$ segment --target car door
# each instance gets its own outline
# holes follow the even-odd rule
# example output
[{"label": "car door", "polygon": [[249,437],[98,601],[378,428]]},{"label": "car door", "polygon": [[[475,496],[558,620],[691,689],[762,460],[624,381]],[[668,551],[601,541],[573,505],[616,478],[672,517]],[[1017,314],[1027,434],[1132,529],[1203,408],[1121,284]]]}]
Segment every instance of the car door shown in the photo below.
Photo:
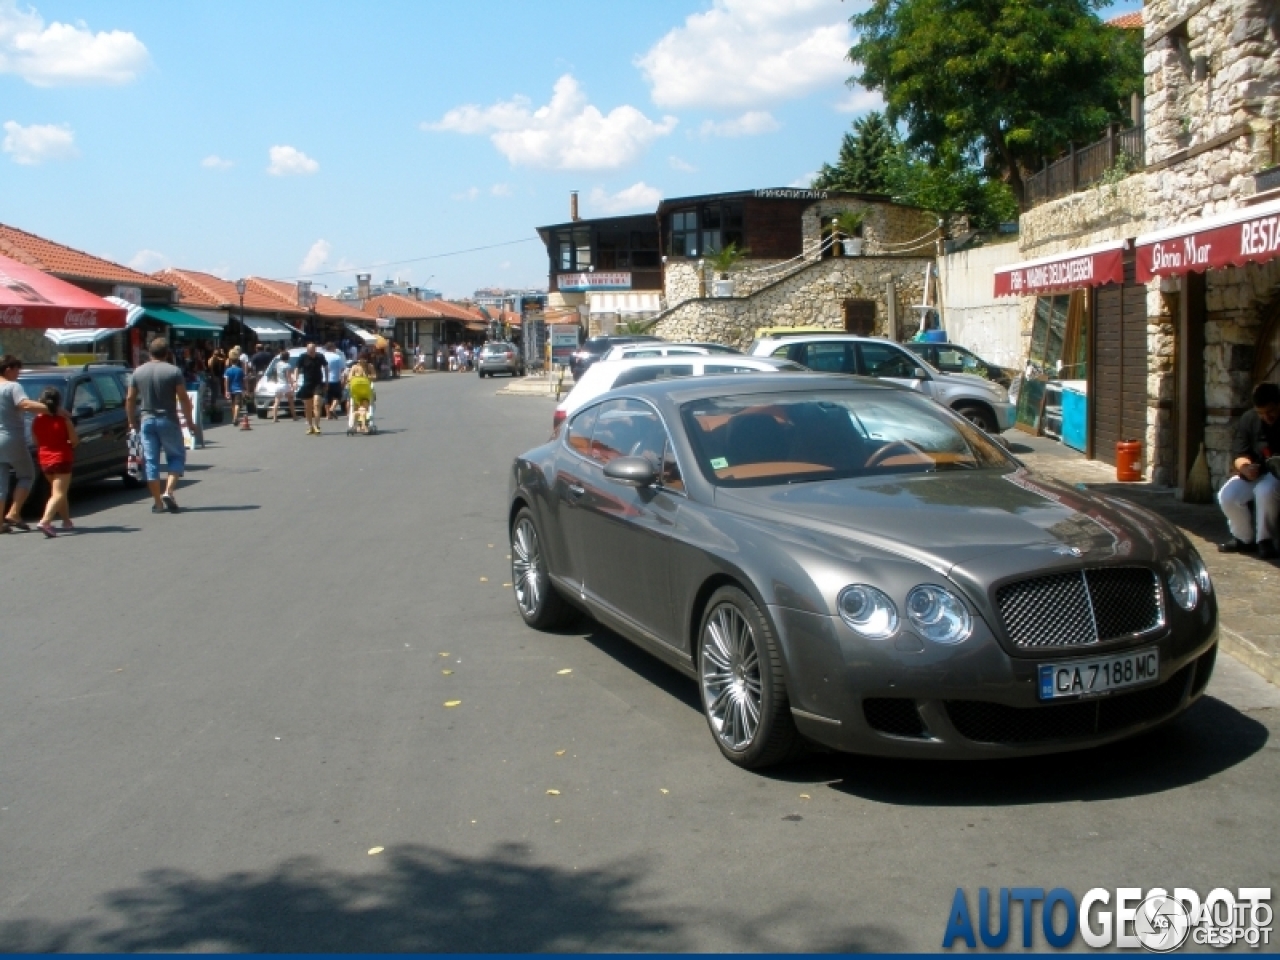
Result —
[{"label": "car door", "polygon": [[76,476],[82,480],[91,474],[96,476],[106,472],[111,446],[108,434],[110,423],[103,400],[89,376],[74,377],[68,385],[69,400],[67,407],[71,412],[80,442],[75,452]]},{"label": "car door", "polygon": [[623,398],[601,403],[591,442],[592,471],[580,507],[585,593],[589,603],[628,626],[670,645],[680,643],[670,579],[672,557],[670,541],[682,497],[680,491],[662,484],[647,488],[638,488],[606,478],[603,469],[611,460],[625,456],[645,456],[661,471],[669,442],[665,426],[654,407],[639,399]]},{"label": "car door", "polygon": [[[921,359],[898,345],[887,342],[859,342],[857,346],[863,375],[889,380],[922,392],[929,396],[933,395],[932,383]],[[924,377],[916,376],[923,371]]]},{"label": "car door", "polygon": [[581,594],[583,581],[582,572],[584,568],[581,502],[586,493],[591,471],[590,448],[592,431],[599,411],[599,406],[589,406],[572,416],[563,428],[564,440],[557,452],[555,471],[547,503],[549,514],[541,532],[547,544],[549,570],[575,594]]},{"label": "car door", "polygon": [[104,410],[102,469],[108,470],[113,463],[118,464],[118,473],[123,474],[127,467],[128,448],[127,439],[129,429],[124,404],[127,387],[123,386],[121,374],[113,370],[93,370],[90,377],[103,402]]}]

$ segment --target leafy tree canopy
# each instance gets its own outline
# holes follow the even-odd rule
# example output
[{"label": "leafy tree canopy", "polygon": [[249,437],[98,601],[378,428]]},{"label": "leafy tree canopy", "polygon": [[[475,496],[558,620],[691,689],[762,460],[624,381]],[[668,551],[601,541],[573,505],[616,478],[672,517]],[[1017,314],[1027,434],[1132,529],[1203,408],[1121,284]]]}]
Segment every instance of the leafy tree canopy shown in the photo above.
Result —
[{"label": "leafy tree canopy", "polygon": [[889,171],[900,148],[897,135],[882,113],[872,112],[853,122],[852,129],[844,134],[836,165],[824,164],[813,183],[814,188],[862,193],[884,194],[890,191]]},{"label": "leafy tree canopy", "polygon": [[848,56],[862,71],[850,80],[883,94],[888,123],[905,125],[907,146],[936,163],[945,148],[983,157],[988,172],[1005,180],[1021,203],[1024,173],[1035,168],[1042,156],[1054,156],[1071,140],[1086,142],[1098,137],[1109,121],[1123,119],[1130,93],[1142,90],[1141,37],[1103,25],[1096,14],[1109,0],[874,0],[866,11],[850,18],[859,38]]}]

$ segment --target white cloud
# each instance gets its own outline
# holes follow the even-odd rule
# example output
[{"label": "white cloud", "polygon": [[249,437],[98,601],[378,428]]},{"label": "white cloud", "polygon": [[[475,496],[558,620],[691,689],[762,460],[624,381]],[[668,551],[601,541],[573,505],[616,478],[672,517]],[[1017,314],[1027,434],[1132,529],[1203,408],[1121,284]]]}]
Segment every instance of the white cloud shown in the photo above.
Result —
[{"label": "white cloud", "polygon": [[322,239],[318,239],[309,249],[300,264],[298,272],[301,275],[311,274],[319,271],[327,262],[332,248],[330,243]]},{"label": "white cloud", "polygon": [[842,83],[853,69],[845,58],[853,41],[848,19],[849,9],[828,0],[714,0],[713,9],[687,17],[683,26],[671,30],[636,62],[650,84],[653,101],[663,108],[698,107],[744,108],[799,97],[821,88]]},{"label": "white cloud", "polygon": [[267,173],[277,176],[302,175],[310,175],[316,173],[319,168],[318,162],[309,157],[304,153],[291,146],[283,145],[276,145],[269,149],[270,162]]},{"label": "white cloud", "polygon": [[141,249],[126,263],[130,268],[142,273],[150,274],[170,266],[170,259],[160,252],[148,249]]},{"label": "white cloud", "polygon": [[489,191],[492,196],[499,197],[510,197],[513,193],[513,189],[510,184],[504,183],[496,183],[490,187]]},{"label": "white cloud", "polygon": [[882,110],[885,105],[880,93],[875,91],[870,91],[860,87],[856,87],[849,90],[845,96],[833,106],[838,112],[859,114],[875,110]]},{"label": "white cloud", "polygon": [[133,33],[118,30],[94,33],[82,21],[74,25],[55,22],[47,24],[34,8],[21,9],[16,0],[0,0],[0,73],[18,75],[32,85],[40,87],[100,84],[124,84],[132,81],[149,62],[149,52]]},{"label": "white cloud", "polygon": [[683,160],[676,156],[667,157],[667,164],[674,170],[678,170],[682,173],[697,173],[699,169],[687,160]]},{"label": "white cloud", "polygon": [[641,181],[614,194],[609,194],[601,188],[592,189],[587,201],[593,212],[608,215],[637,210],[654,210],[662,199],[662,191]]},{"label": "white cloud", "polygon": [[478,198],[481,192],[478,187],[473,186],[464,191],[453,195],[453,200],[472,201]]},{"label": "white cloud", "polygon": [[233,161],[222,158],[216,154],[208,156],[201,161],[201,167],[220,170],[227,169],[235,165]]},{"label": "white cloud", "polygon": [[704,138],[712,136],[727,137],[753,136],[776,131],[782,125],[767,111],[749,111],[736,118],[719,122],[708,120],[701,125],[700,132]]},{"label": "white cloud", "polygon": [[787,184],[788,188],[799,189],[809,189],[818,175],[818,171],[814,171],[798,178]]},{"label": "white cloud", "polygon": [[7,121],[3,127],[5,134],[0,150],[11,155],[13,162],[22,165],[38,165],[48,161],[68,159],[79,156],[74,141],[74,133],[69,125],[43,125],[35,124],[24,127],[13,121]]},{"label": "white cloud", "polygon": [[661,122],[652,121],[636,108],[624,105],[604,114],[589,102],[576,80],[567,73],[556,82],[550,102],[534,110],[528,98],[521,96],[486,107],[469,104],[448,111],[438,123],[423,123],[423,129],[471,134],[488,134],[495,147],[514,165],[553,169],[580,170],[614,169],[633,161],[656,138],[670,134],[679,121],[674,117],[664,117]]}]

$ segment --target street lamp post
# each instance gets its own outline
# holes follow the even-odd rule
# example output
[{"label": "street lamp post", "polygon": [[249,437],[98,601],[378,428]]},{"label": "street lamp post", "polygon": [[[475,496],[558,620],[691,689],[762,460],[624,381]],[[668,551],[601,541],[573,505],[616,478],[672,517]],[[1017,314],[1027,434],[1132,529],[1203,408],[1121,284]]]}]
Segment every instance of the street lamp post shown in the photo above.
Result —
[{"label": "street lamp post", "polygon": [[244,298],[247,287],[247,281],[243,278],[235,281],[235,288],[239,297],[239,321],[241,329],[240,339],[242,351],[247,350],[247,344],[245,323],[244,316]]}]

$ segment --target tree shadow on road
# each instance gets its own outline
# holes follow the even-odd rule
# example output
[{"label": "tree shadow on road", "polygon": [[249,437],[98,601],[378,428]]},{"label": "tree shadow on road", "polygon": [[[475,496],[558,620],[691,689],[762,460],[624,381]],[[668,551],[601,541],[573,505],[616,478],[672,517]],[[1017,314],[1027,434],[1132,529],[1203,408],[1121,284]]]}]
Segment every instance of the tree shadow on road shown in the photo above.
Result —
[{"label": "tree shadow on road", "polygon": [[[144,875],[141,885],[103,895],[107,918],[58,924],[25,918],[0,925],[0,950],[7,952],[93,951],[229,951],[302,953],[680,951],[697,946],[690,933],[730,939],[740,949],[779,949],[778,927],[804,906],[775,901],[772,918],[753,910],[744,918],[703,915],[694,907],[660,908],[641,887],[647,873],[640,862],[625,862],[579,871],[533,861],[525,846],[507,843],[480,857],[468,857],[421,846],[398,847],[382,855],[365,870],[342,872],[325,868],[315,859],[300,857],[263,872],[237,872],[210,879],[182,870],[154,870]],[[869,950],[901,948],[899,937],[882,927],[833,927],[803,932],[809,949]]]},{"label": "tree shadow on road", "polygon": [[1239,764],[1260,751],[1269,739],[1268,727],[1213,696],[1204,696],[1175,721],[1142,735],[1101,747],[1056,755],[1001,760],[937,761],[823,755],[777,771],[777,779],[807,783],[827,781],[831,789],[877,802],[911,806],[993,806],[1096,801],[1162,793],[1207,780]]}]

